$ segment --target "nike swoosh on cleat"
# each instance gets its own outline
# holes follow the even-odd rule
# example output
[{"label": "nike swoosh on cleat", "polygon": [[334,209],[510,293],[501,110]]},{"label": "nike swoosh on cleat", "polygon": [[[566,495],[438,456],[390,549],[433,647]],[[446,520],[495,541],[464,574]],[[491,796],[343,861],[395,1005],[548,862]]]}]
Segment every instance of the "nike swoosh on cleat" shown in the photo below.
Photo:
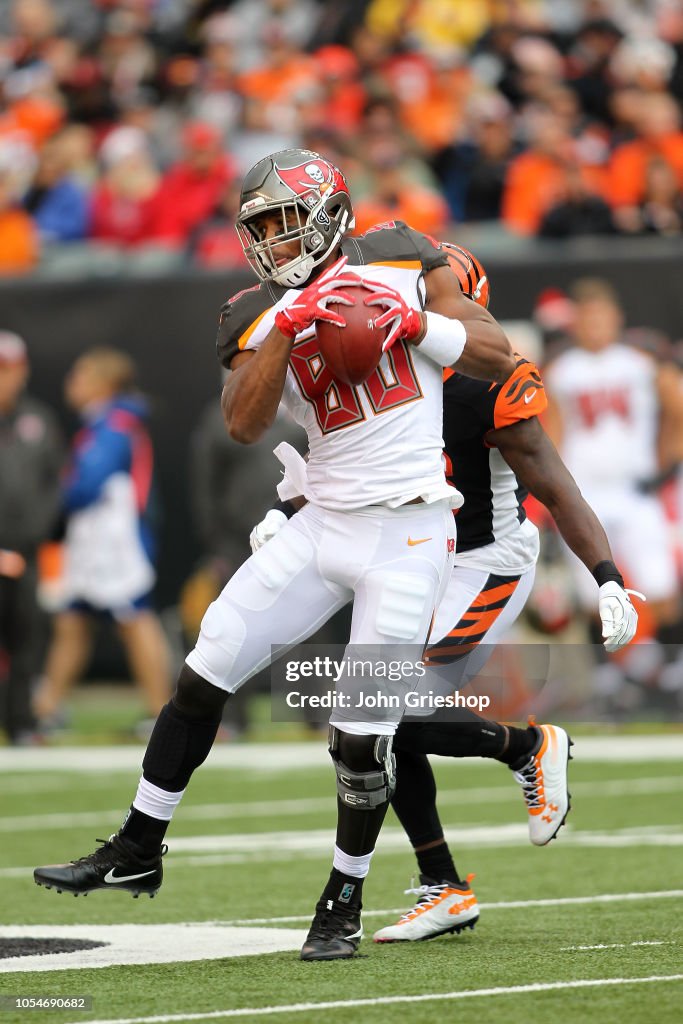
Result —
[{"label": "nike swoosh on cleat", "polygon": [[145,877],[154,873],[155,869],[143,873],[124,876],[115,876],[113,873],[113,868],[104,877],[103,882],[110,884],[114,884],[139,879]]},{"label": "nike swoosh on cleat", "polygon": [[414,546],[430,541],[432,537],[423,538],[414,540],[409,537],[406,543],[410,546]]}]

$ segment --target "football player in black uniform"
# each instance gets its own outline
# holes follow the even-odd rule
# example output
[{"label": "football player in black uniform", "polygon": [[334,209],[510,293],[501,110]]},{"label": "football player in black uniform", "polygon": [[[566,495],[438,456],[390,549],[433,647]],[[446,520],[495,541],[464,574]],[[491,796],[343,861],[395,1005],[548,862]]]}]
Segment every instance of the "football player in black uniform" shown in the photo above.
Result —
[{"label": "football player in black uniform", "polygon": [[[606,648],[613,652],[628,643],[635,633],[638,618],[614,563],[605,533],[537,419],[547,405],[542,379],[534,364],[519,357],[512,375],[501,385],[478,381],[449,370],[444,371],[444,439],[447,474],[466,500],[457,513],[457,549],[451,579],[432,626],[426,659],[433,665],[457,666],[457,679],[472,678],[520,613],[531,590],[538,553],[538,531],[527,518],[523,503],[529,491],[549,509],[566,543],[594,574]],[[526,801],[530,839],[536,845],[545,845],[557,834],[569,810],[566,771],[570,742],[565,730],[551,724],[517,729],[461,711],[457,721],[403,721],[399,726],[394,741],[398,771],[392,805],[413,844],[420,873],[417,904],[394,925],[378,930],[374,939],[379,942],[423,940],[474,925],[480,912],[468,879],[460,878],[443,835],[436,804],[436,785],[427,753],[458,757],[480,756],[496,759],[510,767]],[[445,242],[441,247],[466,296],[486,305],[489,285],[480,263],[464,249]],[[257,549],[271,538],[294,511],[292,503],[280,503],[252,532],[252,546]],[[443,676],[450,690],[460,685],[448,671]]]}]

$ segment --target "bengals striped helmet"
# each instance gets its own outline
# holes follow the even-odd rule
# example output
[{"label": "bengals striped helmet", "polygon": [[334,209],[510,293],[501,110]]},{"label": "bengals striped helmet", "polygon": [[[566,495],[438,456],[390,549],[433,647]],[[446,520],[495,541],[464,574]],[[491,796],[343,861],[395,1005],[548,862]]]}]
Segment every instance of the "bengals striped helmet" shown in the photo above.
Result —
[{"label": "bengals striped helmet", "polygon": [[458,279],[461,288],[464,294],[482,307],[487,308],[489,303],[490,291],[489,281],[483,266],[475,256],[465,248],[449,242],[441,242],[440,247],[448,259],[449,264]]}]

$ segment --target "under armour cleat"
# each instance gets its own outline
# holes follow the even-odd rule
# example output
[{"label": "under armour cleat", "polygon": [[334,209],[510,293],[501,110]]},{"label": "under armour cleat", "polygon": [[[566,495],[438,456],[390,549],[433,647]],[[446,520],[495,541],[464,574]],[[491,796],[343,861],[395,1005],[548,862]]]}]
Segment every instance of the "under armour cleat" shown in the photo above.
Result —
[{"label": "under armour cleat", "polygon": [[161,859],[167,851],[165,844],[153,858],[142,858],[137,854],[138,847],[119,834],[113,834],[108,841],[96,840],[104,845],[93,853],[66,864],[38,867],[34,872],[34,880],[38,885],[61,892],[86,895],[95,889],[126,890],[136,898],[143,892],[152,898],[158,891],[162,882],[163,872]]},{"label": "under armour cleat", "polygon": [[468,875],[465,882],[455,883],[446,881],[439,883],[420,875],[422,885],[406,890],[406,894],[414,894],[419,897],[416,905],[395,924],[381,929],[374,934],[373,941],[380,943],[411,941],[423,941],[442,935],[461,932],[465,928],[474,928],[479,916],[478,904],[470,886],[475,875]]},{"label": "under armour cleat", "polygon": [[361,906],[345,906],[332,899],[321,899],[316,906],[316,912],[306,940],[301,950],[300,959],[307,961],[316,961],[353,958],[363,936],[361,920]]},{"label": "under armour cleat", "polygon": [[570,748],[573,744],[565,729],[552,725],[534,726],[539,734],[537,743],[532,750],[528,763],[513,773],[516,780],[522,787],[528,813],[529,836],[532,843],[538,846],[545,845],[553,839],[564,824],[571,805],[567,779],[568,762],[571,758]]}]

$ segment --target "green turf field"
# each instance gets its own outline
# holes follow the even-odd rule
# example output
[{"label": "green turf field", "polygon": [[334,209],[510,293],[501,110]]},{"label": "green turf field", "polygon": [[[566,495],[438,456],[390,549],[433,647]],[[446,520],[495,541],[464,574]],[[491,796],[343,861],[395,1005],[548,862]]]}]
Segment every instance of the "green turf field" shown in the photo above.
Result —
[{"label": "green turf field", "polygon": [[[133,937],[168,952],[169,963],[119,965],[100,968],[7,973],[20,960],[0,961],[0,995],[93,996],[92,1010],[0,1011],[0,1023],[135,1020],[267,1019],[261,1008],[283,1021],[423,1021],[431,1019],[486,1024],[519,1017],[576,1024],[588,1021],[675,1024],[683,1015],[681,892],[683,888],[683,776],[681,760],[582,762],[580,739],[572,767],[574,807],[560,839],[542,850],[528,845],[522,797],[506,769],[492,763],[436,763],[446,822],[461,873],[476,871],[475,891],[484,908],[475,931],[415,945],[374,945],[371,933],[413,902],[403,891],[410,883],[414,863],[390,815],[366,887],[363,956],[351,962],[301,964],[296,952],[329,869],[334,819],[334,775],[324,761],[303,771],[270,761],[269,769],[203,768],[196,776],[172,827],[164,887],[155,900],[102,891],[79,899],[35,887],[28,868],[90,852],[96,838],[115,830],[136,785],[136,771],[4,771],[0,821],[0,938],[12,933],[10,926],[31,925],[30,935],[41,937],[41,926],[78,926],[69,933],[87,938],[89,926],[136,925],[134,932],[101,932],[128,949]],[[207,941],[219,959],[184,960],[206,940],[207,922],[214,922]],[[238,956],[273,935],[283,951]],[[339,1003],[322,1011],[309,1004]]]}]

